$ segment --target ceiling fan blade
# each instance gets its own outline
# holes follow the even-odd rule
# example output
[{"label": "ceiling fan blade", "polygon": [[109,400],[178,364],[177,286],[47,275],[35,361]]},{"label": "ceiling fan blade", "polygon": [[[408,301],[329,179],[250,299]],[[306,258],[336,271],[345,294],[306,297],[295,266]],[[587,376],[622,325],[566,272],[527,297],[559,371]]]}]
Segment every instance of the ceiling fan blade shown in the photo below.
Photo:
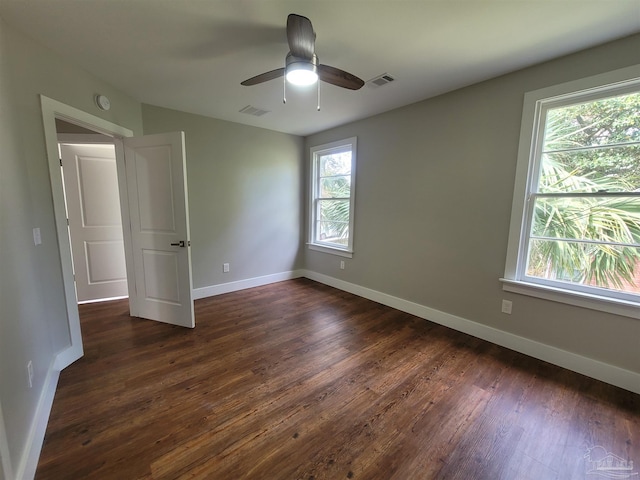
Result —
[{"label": "ceiling fan blade", "polygon": [[310,20],[306,17],[295,14],[289,14],[287,20],[287,37],[291,54],[297,57],[311,60],[315,52],[315,34]]},{"label": "ceiling fan blade", "polygon": [[318,67],[318,74],[320,79],[325,82],[344,88],[352,90],[359,90],[365,83],[363,80],[356,76],[340,69],[326,65],[319,64]]},{"label": "ceiling fan blade", "polygon": [[241,85],[246,86],[251,86],[255,85],[275,79],[284,75],[286,69],[282,68],[279,68],[274,70],[260,74],[241,82]]}]

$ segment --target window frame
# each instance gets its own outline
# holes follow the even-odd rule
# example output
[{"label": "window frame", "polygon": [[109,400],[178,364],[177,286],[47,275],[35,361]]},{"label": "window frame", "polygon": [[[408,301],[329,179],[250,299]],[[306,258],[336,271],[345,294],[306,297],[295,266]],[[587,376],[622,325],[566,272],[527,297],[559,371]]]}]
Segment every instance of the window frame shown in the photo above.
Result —
[{"label": "window frame", "polygon": [[[307,245],[309,249],[346,257],[352,258],[353,254],[355,197],[355,190],[357,150],[357,136],[311,147],[310,150],[310,169],[309,208],[308,241]],[[320,158],[325,155],[340,152],[351,149],[350,197],[349,195],[349,234],[347,246],[342,247],[333,243],[323,242],[316,239],[316,229],[319,204],[319,178]]]},{"label": "window frame", "polygon": [[537,194],[541,156],[540,152],[545,128],[544,113],[551,108],[603,98],[640,90],[640,64],[626,68],[525,93],[523,108],[518,155],[504,277],[500,279],[503,285],[503,290],[606,312],[640,319],[640,301],[630,298],[628,294],[617,292],[611,292],[605,289],[526,276],[526,266],[528,253],[529,235],[533,214],[532,194]]}]

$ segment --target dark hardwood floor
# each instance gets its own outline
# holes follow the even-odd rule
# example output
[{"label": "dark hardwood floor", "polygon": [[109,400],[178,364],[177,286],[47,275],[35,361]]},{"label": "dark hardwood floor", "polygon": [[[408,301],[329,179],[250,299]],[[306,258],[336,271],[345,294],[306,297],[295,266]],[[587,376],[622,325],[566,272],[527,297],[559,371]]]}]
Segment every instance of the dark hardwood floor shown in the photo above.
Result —
[{"label": "dark hardwood floor", "polygon": [[640,471],[640,396],[588,378],[335,289],[302,278],[196,301],[196,329],[191,330],[128,317],[127,301],[80,306],[85,356],[61,373],[36,479],[350,479],[579,480],[603,478],[591,462],[609,453],[636,465],[629,473]]}]

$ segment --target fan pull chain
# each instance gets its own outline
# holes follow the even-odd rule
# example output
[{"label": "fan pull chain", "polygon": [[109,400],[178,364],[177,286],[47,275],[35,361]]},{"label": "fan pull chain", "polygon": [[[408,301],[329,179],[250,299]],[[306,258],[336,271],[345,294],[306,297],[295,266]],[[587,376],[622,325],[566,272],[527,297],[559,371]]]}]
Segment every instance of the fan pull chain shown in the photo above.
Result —
[{"label": "fan pull chain", "polygon": [[317,111],[320,111],[320,82],[318,79],[317,84]]},{"label": "fan pull chain", "polygon": [[283,76],[283,81],[284,79],[283,86],[283,104],[286,104],[286,76],[287,75]]}]

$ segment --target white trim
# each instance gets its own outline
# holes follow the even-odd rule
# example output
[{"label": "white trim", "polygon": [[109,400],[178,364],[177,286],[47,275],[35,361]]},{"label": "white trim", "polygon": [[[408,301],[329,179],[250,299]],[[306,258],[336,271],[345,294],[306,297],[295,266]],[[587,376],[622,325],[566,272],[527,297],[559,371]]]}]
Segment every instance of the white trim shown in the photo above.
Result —
[{"label": "white trim", "polygon": [[[544,109],[559,102],[566,103],[569,96],[582,98],[587,94],[591,95],[612,89],[628,88],[632,84],[638,85],[640,81],[640,64],[598,75],[544,88],[526,93],[524,97],[517,162],[505,266],[503,289],[546,299],[580,306],[587,308],[638,318],[638,308],[619,308],[625,301],[615,302],[605,301],[595,290],[585,297],[578,294],[573,295],[574,289],[563,289],[561,284],[555,285],[555,289],[551,295],[552,288],[529,288],[532,282],[527,282],[525,266],[528,248],[531,213],[533,202],[527,202],[528,192],[534,190],[532,186],[537,184],[537,152],[542,138],[544,126],[540,119]],[[564,290],[564,295],[557,294]]]},{"label": "white trim", "polygon": [[[352,258],[353,254],[354,223],[355,209],[355,194],[357,159],[357,137],[354,136],[349,138],[311,147],[310,152],[309,186],[308,199],[308,229],[307,236],[308,240],[307,245],[309,249],[320,251],[331,254]],[[341,152],[351,151],[350,193],[349,200],[349,232],[348,245],[344,248],[334,247],[326,243],[322,243],[315,240],[316,236],[316,200],[318,196],[318,190],[317,173],[319,169],[319,158],[324,155],[343,151]]]},{"label": "white trim", "polygon": [[123,141],[123,137],[114,139],[114,143],[118,178],[118,189],[120,201],[121,215],[123,230],[123,238],[125,253],[125,262],[127,274],[127,283],[129,302],[129,311],[131,316],[139,316],[139,308],[137,300],[135,277],[135,268],[133,258],[133,245],[130,214],[124,145]]},{"label": "white trim", "polygon": [[628,370],[532,340],[428,307],[325,275],[309,271],[305,271],[304,277],[377,302],[402,311],[507,348],[610,384],[640,394],[640,373]]},{"label": "white trim", "polygon": [[585,308],[633,318],[640,319],[640,309],[636,303],[626,301],[612,297],[605,297],[577,291],[573,291],[540,284],[501,278],[500,280],[503,284],[503,290],[515,293]]},{"label": "white trim", "polygon": [[345,250],[312,243],[308,243],[307,245],[310,250],[318,251],[329,254],[336,255],[349,258],[353,258],[353,251]]},{"label": "white trim", "polygon": [[47,426],[51,411],[58,382],[60,371],[54,366],[59,363],[57,357],[49,368],[30,428],[28,434],[25,448],[20,459],[14,478],[18,480],[34,479],[43,443]]},{"label": "white trim", "polygon": [[246,289],[301,277],[305,276],[303,270],[290,271],[273,274],[226,283],[203,287],[193,289],[192,294],[194,300],[218,295]]},{"label": "white trim", "polygon": [[61,370],[72,363],[83,355],[83,350],[79,316],[72,269],[71,250],[66,220],[65,201],[59,164],[58,143],[58,136],[55,123],[55,118],[60,118],[75,124],[110,135],[124,137],[133,135],[132,131],[70,106],[44,96],[40,95],[46,150],[53,200],[57,237],[60,254],[64,290],[70,336],[70,347],[61,352],[56,359],[56,368]]}]

